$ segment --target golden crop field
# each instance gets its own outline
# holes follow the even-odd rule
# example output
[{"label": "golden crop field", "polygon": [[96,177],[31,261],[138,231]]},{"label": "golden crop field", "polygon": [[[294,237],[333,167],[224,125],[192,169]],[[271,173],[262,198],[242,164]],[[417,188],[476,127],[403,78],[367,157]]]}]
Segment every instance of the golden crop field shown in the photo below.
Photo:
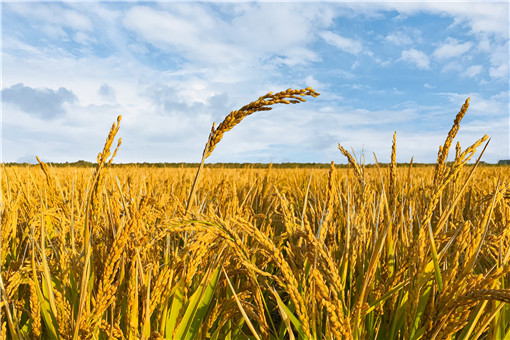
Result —
[{"label": "golden crop field", "polygon": [[[2,339],[422,339],[510,339],[510,172],[508,167],[482,166],[477,162],[487,141],[487,135],[464,149],[457,145],[454,161],[446,162],[448,151],[468,104],[468,100],[457,116],[444,145],[440,149],[436,166],[424,167],[396,164],[397,140],[393,141],[390,165],[365,167],[340,145],[338,161],[347,158],[350,168],[312,169],[243,169],[119,167],[111,164],[116,151],[110,151],[119,127],[114,125],[95,168],[54,168],[42,162],[37,166],[1,166],[1,249]],[[264,97],[227,117],[210,135],[204,151],[203,162],[226,132],[251,113],[284,100],[277,96]]]}]

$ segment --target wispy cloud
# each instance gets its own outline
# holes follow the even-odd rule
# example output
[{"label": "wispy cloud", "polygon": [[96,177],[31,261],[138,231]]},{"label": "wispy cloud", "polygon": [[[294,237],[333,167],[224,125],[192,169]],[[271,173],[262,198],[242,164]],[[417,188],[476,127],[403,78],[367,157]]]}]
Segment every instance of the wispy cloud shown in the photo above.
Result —
[{"label": "wispy cloud", "polygon": [[400,60],[413,64],[420,69],[422,69],[426,70],[430,68],[430,60],[428,56],[423,52],[416,49],[410,49],[402,51]]},{"label": "wispy cloud", "polygon": [[463,75],[470,78],[474,78],[481,74],[483,70],[483,66],[481,65],[472,65],[465,71]]},{"label": "wispy cloud", "polygon": [[461,73],[463,70],[463,66],[457,61],[452,61],[447,63],[441,68],[441,72],[443,73],[454,72]]},{"label": "wispy cloud", "polygon": [[492,78],[498,78],[503,79],[508,78],[509,69],[508,64],[503,64],[498,66],[492,67],[490,68],[489,73]]},{"label": "wispy cloud", "polygon": [[62,34],[60,27],[64,27],[79,31],[90,31],[93,29],[93,25],[91,21],[87,16],[80,13],[80,12],[70,8],[63,8],[60,4],[54,3],[40,4],[42,3],[34,3],[30,4],[26,3],[7,3],[6,6],[8,6],[11,11],[33,20],[37,23],[44,23],[45,27],[50,33],[52,28],[54,29],[54,33]]},{"label": "wispy cloud", "polygon": [[473,44],[472,42],[461,43],[456,39],[448,37],[445,42],[440,45],[440,46],[433,51],[433,56],[438,59],[446,59],[460,56],[468,51],[472,48]]},{"label": "wispy cloud", "polygon": [[203,65],[256,64],[269,60],[273,62],[295,65],[318,60],[318,55],[306,45],[312,42],[313,30],[317,29],[310,20],[327,25],[327,13],[320,19],[320,12],[314,7],[310,6],[309,11],[304,12],[305,7],[289,5],[274,11],[274,4],[247,5],[239,6],[236,15],[231,21],[222,20],[222,7],[208,8],[199,4],[175,4],[161,8],[149,8],[145,6],[135,6],[128,11],[123,21],[125,26],[139,35],[140,39],[168,52],[176,51],[180,53],[190,62],[197,62]]},{"label": "wispy cloud", "polygon": [[492,46],[493,48],[490,58],[491,68],[490,66],[489,73],[491,78],[499,79],[508,81],[509,73],[510,52],[508,39],[505,43]]},{"label": "wispy cloud", "polygon": [[505,1],[499,2],[483,3],[476,1],[448,2],[440,2],[431,0],[429,1],[389,2],[378,2],[371,4],[373,8],[383,8],[389,10],[396,10],[400,15],[411,16],[423,12],[454,18],[450,29],[455,29],[459,27],[466,27],[470,33],[479,33],[495,35],[508,39],[508,17],[509,3]]},{"label": "wispy cloud", "polygon": [[394,32],[390,34],[385,36],[385,40],[396,45],[409,45],[413,43],[413,41],[407,34],[397,31],[399,32]]},{"label": "wispy cloud", "polygon": [[357,55],[364,49],[361,42],[356,40],[344,37],[330,31],[324,31],[319,34],[324,41],[329,44],[345,52]]}]

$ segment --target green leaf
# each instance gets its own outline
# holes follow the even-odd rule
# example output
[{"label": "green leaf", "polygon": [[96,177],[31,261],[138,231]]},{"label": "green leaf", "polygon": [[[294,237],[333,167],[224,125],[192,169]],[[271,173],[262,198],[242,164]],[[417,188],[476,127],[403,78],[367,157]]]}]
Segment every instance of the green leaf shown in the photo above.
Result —
[{"label": "green leaf", "polygon": [[409,283],[409,280],[397,284],[395,287],[392,288],[381,297],[369,305],[369,309],[364,312],[365,314],[369,314],[371,312],[379,305],[383,303],[389,298],[400,291],[403,287]]},{"label": "green leaf", "polygon": [[504,337],[503,340],[510,340],[510,328],[509,328]]},{"label": "green leaf", "polygon": [[[50,304],[49,299],[46,298],[47,294],[47,288],[43,279],[43,288],[42,292],[38,284],[35,284],[36,292],[39,302],[41,310],[41,314],[46,327],[47,335],[48,339],[58,339],[57,334],[57,325],[58,325],[56,317],[52,311]],[[35,269],[35,265],[33,263],[33,270],[34,282],[38,282]]]},{"label": "green leaf", "polygon": [[184,293],[185,277],[183,276],[175,290],[174,295],[171,306],[166,322],[165,333],[165,338],[172,338],[177,324],[178,316],[179,318],[179,313],[182,307],[184,299]]},{"label": "green leaf", "polygon": [[418,304],[417,309],[414,320],[412,324],[411,339],[419,339],[423,333],[423,329],[419,327],[421,323],[422,318],[425,311],[425,308],[430,297],[432,292],[432,282],[429,282],[422,290]]},{"label": "green leaf", "polygon": [[429,234],[431,245],[431,250],[435,273],[436,281],[438,286],[438,290],[440,293],[443,289],[443,283],[439,265],[438,257],[436,248],[433,234],[432,229],[430,223],[428,225]]},{"label": "green leaf", "polygon": [[290,310],[283,302],[274,288],[270,290],[276,298],[276,299],[281,312],[282,310],[290,320],[294,326],[297,330],[301,339],[308,339],[308,338],[304,332],[303,327],[301,322]]},{"label": "green leaf", "polygon": [[212,300],[215,289],[219,279],[221,265],[219,265],[211,276],[209,270],[207,275],[205,275],[199,287],[191,297],[189,301],[185,312],[179,325],[174,334],[174,338],[179,339],[195,339],[197,336],[200,329],[200,326],[206,315]]},{"label": "green leaf", "polygon": [[397,307],[392,313],[390,331],[388,339],[394,339],[398,336],[395,335],[402,329],[404,323],[405,313],[405,307],[408,302],[408,292],[401,290],[399,293]]}]

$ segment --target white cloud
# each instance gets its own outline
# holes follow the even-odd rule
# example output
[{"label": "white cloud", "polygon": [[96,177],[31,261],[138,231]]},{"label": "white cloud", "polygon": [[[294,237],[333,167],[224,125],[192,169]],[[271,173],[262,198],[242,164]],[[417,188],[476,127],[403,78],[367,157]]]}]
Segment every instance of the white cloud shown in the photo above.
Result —
[{"label": "white cloud", "polygon": [[489,70],[489,75],[493,78],[502,79],[506,79],[508,82],[509,72],[509,62],[510,58],[509,45],[509,41],[507,41],[503,44],[498,45],[494,44],[492,47],[492,52],[490,56],[490,60],[491,66]]},{"label": "white cloud", "polygon": [[489,75],[493,78],[508,78],[509,72],[509,67],[507,63],[506,65],[502,65],[495,67],[491,67],[489,70]]},{"label": "white cloud", "polygon": [[[34,20],[35,22],[44,21],[46,30],[52,30],[56,33],[61,32],[60,27],[67,27],[76,30],[92,31],[93,27],[92,23],[88,17],[74,10],[64,8],[56,3],[45,3],[47,4],[39,3],[32,4],[24,3],[15,3],[14,2],[4,4],[12,11]],[[53,28],[48,28],[48,24],[55,25]]]},{"label": "white cloud", "polygon": [[423,12],[453,17],[454,23],[451,28],[452,29],[459,25],[466,25],[470,28],[471,32],[477,34],[481,33],[493,35],[508,39],[509,34],[508,25],[508,19],[509,3],[505,1],[503,2],[485,2],[469,1],[441,2],[432,0],[430,1],[418,1],[382,2],[378,2],[371,4],[373,8],[388,10],[396,10],[402,15],[412,15]]},{"label": "white cloud", "polygon": [[488,97],[486,97],[478,92],[468,93],[441,93],[439,94],[447,98],[450,103],[460,105],[470,96],[470,105],[466,117],[474,116],[475,117],[508,117],[509,91],[497,93]]},{"label": "white cloud", "polygon": [[385,40],[389,42],[399,46],[402,45],[409,45],[413,43],[413,40],[407,35],[402,32],[395,32],[390,34],[385,37]]},{"label": "white cloud", "polygon": [[443,66],[441,70],[442,73],[452,72],[456,72],[460,73],[463,69],[462,65],[458,62],[456,61],[452,61]]},{"label": "white cloud", "polygon": [[486,53],[491,51],[491,40],[485,35],[480,35],[478,39],[478,44],[477,51],[485,52]]},{"label": "white cloud", "polygon": [[458,40],[451,38],[447,38],[445,43],[442,44],[433,52],[433,56],[438,59],[446,59],[460,56],[470,50],[474,43],[471,42],[459,43]]},{"label": "white cloud", "polygon": [[286,65],[290,67],[301,65],[306,65],[312,62],[316,62],[321,60],[320,56],[316,53],[308,48],[298,47],[291,47],[286,50],[285,55],[280,57],[275,57],[268,60],[268,64],[273,64],[276,66],[281,64]]},{"label": "white cloud", "polygon": [[326,86],[319,81],[312,75],[309,75],[304,79],[303,84],[307,86],[304,87],[311,87],[317,91],[319,91],[319,92]]},{"label": "white cloud", "polygon": [[363,49],[362,43],[359,41],[343,37],[337,34],[330,31],[324,31],[319,34],[322,39],[327,43],[345,52],[351,53],[357,56]]},{"label": "white cloud", "polygon": [[130,9],[126,14],[123,21],[126,27],[138,33],[145,40],[165,50],[170,50],[171,47],[182,49],[197,49],[202,41],[200,36],[201,30],[200,24],[204,22],[208,22],[207,16],[198,17],[198,14],[191,18],[184,18],[177,13],[175,14],[168,12],[159,11],[149,7],[141,6],[137,6]]},{"label": "white cloud", "polygon": [[497,35],[508,39],[509,35],[508,24],[509,3],[505,1],[499,3],[495,2],[487,3],[472,3],[466,6],[456,6],[452,3],[448,7],[448,11],[454,14],[456,24],[466,23],[470,26],[473,33],[485,33]]},{"label": "white cloud", "polygon": [[[199,4],[175,4],[163,6],[164,10],[142,6],[133,7],[127,13],[123,21],[125,26],[140,35],[140,39],[170,53],[180,52],[188,61],[208,65],[224,65],[233,64],[254,65],[264,62],[270,62],[284,64],[291,66],[313,62],[321,59],[307,45],[313,42],[315,30],[330,25],[331,10],[325,9],[307,4],[300,6],[290,4],[283,6],[268,4],[245,4],[234,7],[217,6],[213,9]],[[229,20],[221,20],[229,11],[235,11],[235,15]]]},{"label": "white cloud", "polygon": [[68,35],[63,28],[63,27],[51,24],[44,24],[46,25],[42,25],[40,29],[48,36],[52,38],[53,39],[59,39],[63,41],[65,41],[69,40]]},{"label": "white cloud", "polygon": [[464,76],[472,78],[474,78],[480,74],[483,70],[483,66],[481,65],[472,65],[464,72]]},{"label": "white cloud", "polygon": [[413,64],[417,66],[418,68],[423,69],[430,69],[430,62],[429,58],[424,52],[414,49],[408,49],[410,50],[406,50],[402,51],[400,60],[402,60]]},{"label": "white cloud", "polygon": [[74,36],[74,41],[80,44],[85,45],[89,45],[96,42],[95,38],[91,37],[91,36],[80,31],[81,32],[77,32]]}]

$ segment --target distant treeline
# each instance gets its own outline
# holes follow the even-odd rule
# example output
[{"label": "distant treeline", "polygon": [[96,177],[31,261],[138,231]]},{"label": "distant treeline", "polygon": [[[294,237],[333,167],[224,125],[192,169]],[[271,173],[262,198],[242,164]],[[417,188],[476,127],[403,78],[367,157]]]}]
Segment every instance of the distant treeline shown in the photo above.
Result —
[{"label": "distant treeline", "polygon": [[[284,163],[213,163],[205,164],[205,168],[218,168],[231,169],[244,168],[263,169],[271,167],[279,169],[296,168],[312,168],[325,169],[331,167],[330,163],[305,163],[288,162]],[[111,167],[116,167],[120,168],[125,167],[139,167],[162,168],[197,168],[200,163],[170,163],[166,162],[160,163],[154,163],[145,162],[141,163],[113,163]],[[80,160],[76,162],[55,163],[49,162],[47,163],[54,167],[75,167],[92,168],[97,166],[97,163]],[[510,165],[510,160],[501,160],[496,164],[485,163],[483,161],[479,164],[487,166]],[[7,163],[2,163],[6,166],[33,166],[37,164],[9,162]],[[413,163],[413,167],[435,166],[435,163]],[[335,168],[344,168],[348,167],[348,164],[335,164]],[[408,167],[410,163],[398,163],[397,167]],[[364,166],[368,168],[377,166],[374,164],[367,164]],[[387,166],[389,163],[379,163],[379,166]]]}]

